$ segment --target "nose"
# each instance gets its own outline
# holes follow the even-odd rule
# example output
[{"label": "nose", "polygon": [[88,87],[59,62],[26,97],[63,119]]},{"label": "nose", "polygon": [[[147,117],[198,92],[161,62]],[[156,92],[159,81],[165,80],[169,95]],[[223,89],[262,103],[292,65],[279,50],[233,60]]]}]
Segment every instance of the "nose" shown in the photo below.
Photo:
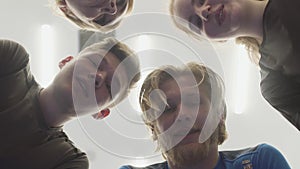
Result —
[{"label": "nose", "polygon": [[96,89],[101,87],[105,81],[107,77],[107,73],[102,71],[103,72],[97,72],[95,76],[95,87]]},{"label": "nose", "polygon": [[195,121],[195,120],[197,117],[198,112],[197,110],[184,105],[185,104],[181,104],[181,108],[179,105],[178,110],[180,110],[177,114],[177,118],[178,122],[185,122],[189,123]]},{"label": "nose", "polygon": [[102,10],[103,13],[105,13],[113,15],[117,13],[117,9],[116,0],[109,0],[107,4],[106,4]]},{"label": "nose", "polygon": [[207,21],[209,16],[211,13],[211,6],[207,4],[205,4],[201,6],[195,5],[194,8],[195,12],[202,20]]}]

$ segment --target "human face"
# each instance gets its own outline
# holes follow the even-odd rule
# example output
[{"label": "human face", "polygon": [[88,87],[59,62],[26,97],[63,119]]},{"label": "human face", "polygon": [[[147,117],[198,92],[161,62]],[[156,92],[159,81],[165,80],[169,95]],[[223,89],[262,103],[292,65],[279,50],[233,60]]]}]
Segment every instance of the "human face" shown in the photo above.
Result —
[{"label": "human face", "polygon": [[184,146],[186,145],[191,146],[197,146],[201,145],[199,142],[199,137],[210,108],[210,103],[209,96],[205,87],[203,86],[194,86],[197,84],[193,77],[186,75],[176,78],[176,81],[172,79],[166,81],[161,84],[159,88],[165,94],[166,107],[162,110],[160,115],[154,123],[154,127],[155,131],[158,135],[158,140],[164,152],[174,148]]},{"label": "human face", "polygon": [[56,78],[55,83],[58,89],[59,95],[67,100],[71,101],[77,115],[82,115],[90,113],[95,113],[102,109],[106,108],[118,97],[120,93],[124,93],[125,88],[126,88],[124,84],[128,84],[127,74],[123,65],[120,65],[120,61],[113,53],[100,49],[91,49],[89,50],[85,50],[81,53],[77,60],[70,64],[65,66]]},{"label": "human face", "polygon": [[174,4],[173,9],[174,15],[182,19],[183,20],[175,19],[175,21],[183,26],[187,29],[197,34],[205,37],[212,40],[225,40],[237,37],[238,29],[240,26],[240,19],[242,14],[241,9],[241,2],[237,0],[174,0]]},{"label": "human face", "polygon": [[95,23],[101,26],[111,25],[119,21],[125,14],[127,10],[128,4],[128,0],[65,0],[67,6],[79,19],[88,24]]}]

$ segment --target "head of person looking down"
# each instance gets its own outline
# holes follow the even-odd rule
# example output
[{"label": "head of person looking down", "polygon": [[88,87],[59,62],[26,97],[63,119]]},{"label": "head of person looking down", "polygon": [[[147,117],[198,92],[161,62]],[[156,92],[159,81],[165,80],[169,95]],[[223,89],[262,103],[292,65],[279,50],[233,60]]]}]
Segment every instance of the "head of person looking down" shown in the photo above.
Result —
[{"label": "head of person looking down", "polygon": [[158,68],[149,74],[146,78],[142,86],[139,98],[141,108],[143,112],[143,118],[146,124],[152,132],[153,140],[157,142],[159,151],[160,149],[163,156],[167,161],[170,168],[201,168],[205,166],[207,168],[212,168],[217,164],[218,158],[218,146],[223,143],[227,136],[225,124],[226,114],[226,107],[224,99],[224,87],[222,79],[214,72],[210,69],[200,64],[192,62],[182,67],[177,67],[169,65]]},{"label": "head of person looking down", "polygon": [[267,4],[268,0],[170,0],[169,10],[174,22],[177,27],[195,38],[200,39],[205,38],[214,41],[225,41],[229,39],[236,39],[236,42],[245,46],[249,53],[250,58],[254,63],[258,64],[260,57],[259,50],[259,46],[262,42],[263,36],[263,18],[264,10]]},{"label": "head of person looking down", "polygon": [[63,124],[67,121],[78,116],[89,114],[94,114],[95,119],[101,117],[100,111],[108,109],[117,104],[126,97],[131,88],[135,85],[140,78],[140,67],[138,58],[134,52],[129,47],[113,38],[108,38],[100,42],[93,44],[81,51],[76,59],[70,56],[62,60],[59,64],[61,70],[55,77],[52,83],[41,91],[40,98],[41,107],[47,121],[50,126],[59,126]]},{"label": "head of person looking down", "polygon": [[64,17],[82,29],[99,32],[108,32],[112,31],[117,28],[120,24],[122,20],[126,15],[130,14],[133,8],[133,0],[51,0],[51,2],[55,12]]}]

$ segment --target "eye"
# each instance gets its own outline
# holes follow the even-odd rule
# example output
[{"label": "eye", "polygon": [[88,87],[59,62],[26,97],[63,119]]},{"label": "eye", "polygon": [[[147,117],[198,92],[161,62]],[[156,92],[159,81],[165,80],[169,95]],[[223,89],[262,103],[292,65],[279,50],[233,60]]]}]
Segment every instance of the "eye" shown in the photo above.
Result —
[{"label": "eye", "polygon": [[166,107],[164,111],[164,113],[171,113],[176,111],[177,107],[175,105],[169,104],[170,105],[166,105]]},{"label": "eye", "polygon": [[190,17],[189,22],[189,28],[193,31],[197,33],[200,33],[200,31],[202,28],[202,19],[197,15],[193,15],[195,16]]},{"label": "eye", "polygon": [[202,26],[202,20],[198,15],[196,18],[196,24],[197,28],[201,28]]},{"label": "eye", "polygon": [[202,6],[205,2],[205,0],[198,0],[199,5],[201,5]]},{"label": "eye", "polygon": [[111,89],[111,84],[108,82],[106,82],[106,86],[109,93],[112,98]]},{"label": "eye", "polygon": [[108,15],[104,14],[102,15],[100,15],[102,16],[94,20],[94,22],[102,26],[106,25],[107,23],[107,18],[106,20],[107,17],[106,16]]},{"label": "eye", "polygon": [[127,0],[117,0],[116,3],[117,6],[120,7],[124,6],[126,4]]}]

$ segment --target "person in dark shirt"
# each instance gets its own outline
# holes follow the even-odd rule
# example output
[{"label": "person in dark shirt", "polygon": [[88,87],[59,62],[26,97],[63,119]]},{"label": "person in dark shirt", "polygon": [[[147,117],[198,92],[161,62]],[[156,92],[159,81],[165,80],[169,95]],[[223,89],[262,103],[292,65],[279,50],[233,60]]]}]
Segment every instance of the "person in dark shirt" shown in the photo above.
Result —
[{"label": "person in dark shirt", "polygon": [[285,117],[293,125],[300,131],[300,68],[300,39],[300,24],[296,24],[300,21],[300,16],[298,11],[300,7],[300,1],[296,0],[285,1],[279,0],[226,0],[222,1],[218,0],[170,0],[170,12],[176,26],[187,33],[198,39],[206,38],[212,41],[225,41],[229,39],[236,39],[237,43],[244,44],[249,53],[250,59],[259,66],[261,74],[261,92],[265,99]]},{"label": "person in dark shirt", "polygon": [[62,128],[65,123],[80,116],[92,114],[95,119],[103,118],[109,114],[109,109],[126,97],[129,91],[140,78],[139,67],[139,61],[136,55],[124,44],[112,38],[110,38],[92,45],[81,51],[76,59],[70,56],[62,60],[59,64],[61,70],[55,77],[52,83],[47,88],[42,88],[35,80],[30,70],[28,52],[19,44],[10,40],[0,40],[0,81],[1,85],[0,106],[0,161],[1,169],[64,169],[69,168],[88,169],[88,160],[85,153],[79,150],[66,135]]}]

